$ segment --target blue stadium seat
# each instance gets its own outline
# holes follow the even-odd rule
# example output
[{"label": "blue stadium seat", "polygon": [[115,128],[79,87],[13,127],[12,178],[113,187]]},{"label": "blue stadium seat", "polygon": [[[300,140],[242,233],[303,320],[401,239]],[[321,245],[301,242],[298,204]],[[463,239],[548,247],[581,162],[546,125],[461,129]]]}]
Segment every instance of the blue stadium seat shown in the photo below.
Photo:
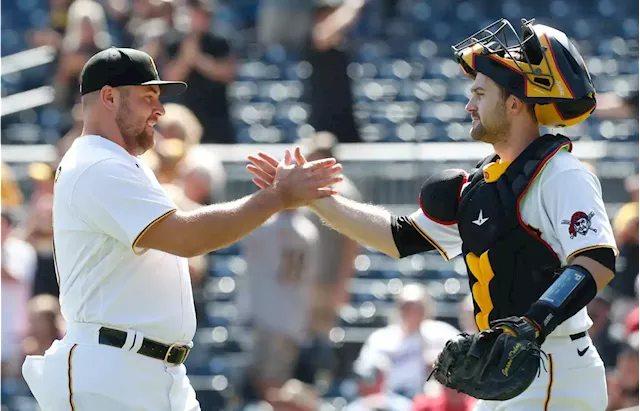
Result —
[{"label": "blue stadium seat", "polygon": [[22,51],[26,48],[26,43],[21,33],[12,29],[2,28],[2,57],[9,55]]}]

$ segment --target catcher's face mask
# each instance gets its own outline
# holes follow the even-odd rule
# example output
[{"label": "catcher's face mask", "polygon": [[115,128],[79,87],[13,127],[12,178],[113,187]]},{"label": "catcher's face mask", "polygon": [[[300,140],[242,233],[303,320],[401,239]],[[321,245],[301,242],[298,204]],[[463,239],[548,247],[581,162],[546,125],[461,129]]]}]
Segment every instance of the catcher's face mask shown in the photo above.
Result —
[{"label": "catcher's face mask", "polygon": [[466,74],[473,79],[478,71],[486,75],[525,103],[536,104],[535,109],[538,122],[542,126],[563,127],[577,124],[589,117],[595,106],[595,90],[589,72],[574,45],[570,43],[565,34],[553,28],[539,24],[533,25],[534,20],[521,20],[522,36],[518,35],[507,19],[501,19],[475,33],[452,47],[456,59]]}]

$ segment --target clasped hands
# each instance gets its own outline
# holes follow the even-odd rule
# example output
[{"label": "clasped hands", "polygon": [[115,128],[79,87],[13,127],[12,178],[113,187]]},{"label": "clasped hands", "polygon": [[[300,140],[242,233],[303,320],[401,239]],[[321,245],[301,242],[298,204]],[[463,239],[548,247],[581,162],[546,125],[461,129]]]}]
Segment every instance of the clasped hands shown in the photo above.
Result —
[{"label": "clasped hands", "polygon": [[343,177],[339,174],[342,170],[342,166],[333,158],[322,159],[308,162],[301,152],[300,147],[296,147],[293,154],[287,148],[283,160],[279,161],[263,151],[247,157],[251,163],[245,167],[253,176],[252,181],[260,188],[264,190],[270,190],[275,193],[282,202],[282,209],[289,209],[304,206],[317,199],[331,196],[338,193],[330,187],[341,181]]}]

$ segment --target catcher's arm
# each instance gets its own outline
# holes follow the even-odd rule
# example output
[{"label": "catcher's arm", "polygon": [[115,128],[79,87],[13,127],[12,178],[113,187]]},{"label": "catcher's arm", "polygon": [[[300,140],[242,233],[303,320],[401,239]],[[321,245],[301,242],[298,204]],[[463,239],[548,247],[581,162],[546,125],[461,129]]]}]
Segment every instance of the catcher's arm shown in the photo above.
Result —
[{"label": "catcher's arm", "polygon": [[560,324],[574,315],[584,307],[610,282],[614,275],[615,257],[614,251],[609,248],[596,248],[580,254],[573,258],[570,265],[566,266],[555,281],[537,301],[533,303],[529,310],[524,314],[523,319],[536,327],[536,339],[539,344]]}]

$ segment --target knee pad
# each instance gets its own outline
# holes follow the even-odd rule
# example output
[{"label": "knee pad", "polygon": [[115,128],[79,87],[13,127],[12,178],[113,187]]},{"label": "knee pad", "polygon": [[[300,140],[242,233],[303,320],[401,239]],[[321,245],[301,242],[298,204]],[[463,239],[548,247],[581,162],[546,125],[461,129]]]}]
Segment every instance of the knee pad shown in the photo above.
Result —
[{"label": "knee pad", "polygon": [[447,225],[457,224],[457,216],[461,193],[463,185],[468,181],[468,175],[464,170],[456,169],[448,169],[434,174],[429,177],[422,186],[419,198],[419,203],[422,210],[425,215],[432,220],[440,224]]}]

